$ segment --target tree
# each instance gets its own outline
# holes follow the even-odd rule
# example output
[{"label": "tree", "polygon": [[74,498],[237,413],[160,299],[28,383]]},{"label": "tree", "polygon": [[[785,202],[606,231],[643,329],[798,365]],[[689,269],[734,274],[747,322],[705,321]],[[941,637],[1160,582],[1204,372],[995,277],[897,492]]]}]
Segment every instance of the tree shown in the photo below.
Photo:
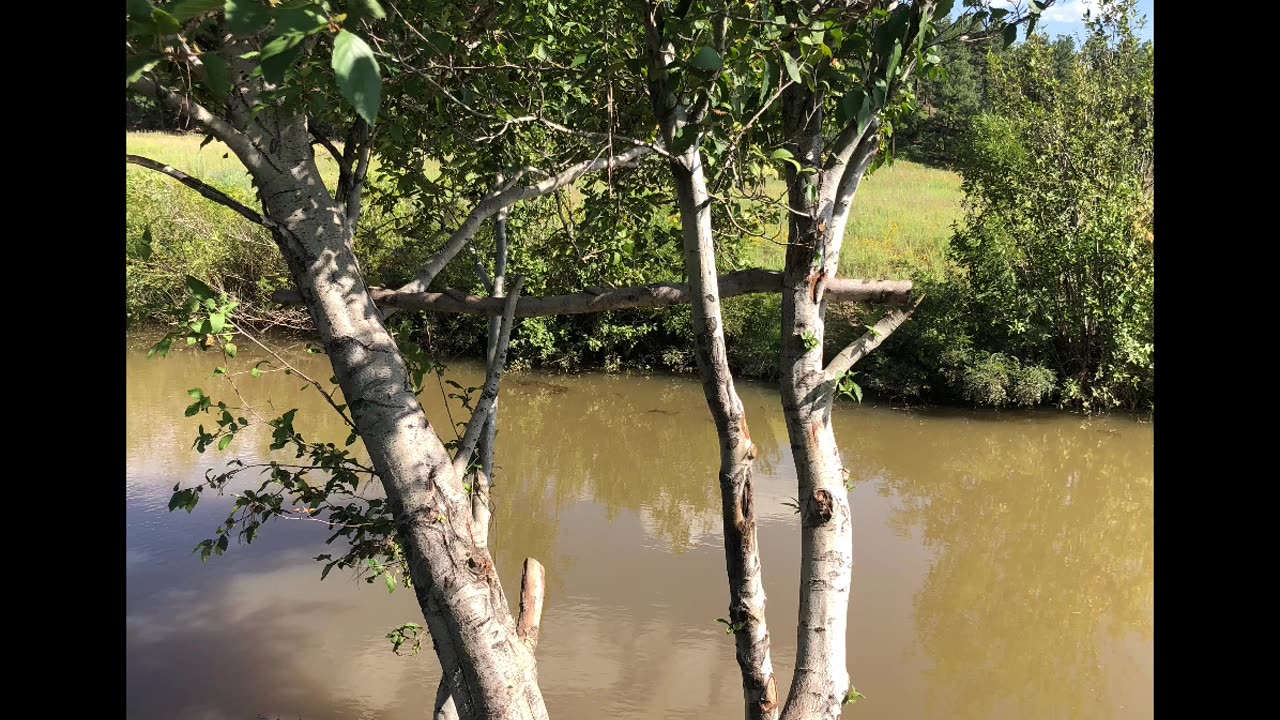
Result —
[{"label": "tree", "polygon": [[[849,500],[828,411],[837,393],[856,393],[849,369],[905,321],[911,310],[895,309],[827,362],[823,344],[826,305],[844,298],[909,305],[911,284],[837,279],[839,253],[854,194],[910,100],[901,96],[917,67],[938,64],[931,47],[961,38],[1011,37],[1020,23],[1033,23],[1044,2],[1020,13],[973,11],[942,36],[933,27],[953,2],[795,4],[647,2],[636,19],[630,7],[581,2],[565,20],[554,1],[463,6],[447,2],[404,3],[388,12],[376,1],[261,3],[250,0],[180,0],[160,7],[138,0],[128,3],[127,87],[190,119],[237,154],[255,181],[261,212],[173,169],[138,156],[126,160],[169,175],[271,231],[297,289],[280,297],[304,305],[334,371],[335,391],[308,377],[364,443],[373,465],[366,468],[333,444],[309,443],[293,430],[291,412],[272,420],[277,448],[292,447],[307,465],[266,464],[270,478],[258,492],[246,492],[203,556],[223,552],[234,527],[248,540],[291,497],[308,504],[350,540],[353,549],[325,567],[403,562],[443,669],[436,715],[469,718],[545,718],[533,655],[538,609],[536,565],[530,568],[520,622],[511,615],[486,545],[488,452],[495,404],[516,316],[690,303],[698,363],[722,448],[719,474],[734,633],[748,717],[832,718],[858,694],[849,686],[843,646],[852,560]],[[728,367],[719,299],[739,291],[782,292],[782,397],[797,465],[803,543],[798,667],[784,706],[773,679],[752,507],[750,434]],[[521,279],[504,277],[503,212],[601,174],[606,183],[588,189],[586,214],[608,218],[618,237],[650,231],[659,220],[615,200],[611,187],[657,158],[667,162],[668,190],[633,196],[641,208],[676,204],[687,284],[590,289],[571,297],[521,298]],[[413,306],[479,312],[491,316],[487,376],[463,435],[449,447],[427,420],[416,397],[429,364],[388,330],[389,315]],[[368,187],[389,188],[369,201],[410,205],[409,215],[459,218],[437,231],[443,242],[399,290],[370,289],[352,250]],[[716,228],[760,233],[763,208],[777,208],[789,219],[785,272],[718,275]],[[498,221],[489,300],[429,288],[491,217]],[[178,337],[234,355],[233,302],[191,278],[190,323],[158,346],[161,353]],[[211,412],[219,427],[200,433],[196,446],[226,448],[246,421],[195,389],[189,414]],[[386,504],[342,504],[362,475],[375,478],[386,489]],[[221,487],[247,468],[240,464],[197,488],[175,489],[173,507],[192,507],[205,487]],[[337,158],[341,174],[328,188],[316,165],[316,144]],[[764,191],[782,167],[788,195],[781,202]],[[305,480],[317,468],[330,476],[322,488]],[[369,184],[375,157],[382,179]],[[434,177],[429,159],[449,171]],[[321,128],[336,128],[341,147]],[[423,213],[433,203],[449,212]]]},{"label": "tree", "polygon": [[962,165],[967,213],[952,246],[970,302],[968,313],[976,346],[1001,348],[1025,362],[1042,365],[1058,375],[1063,402],[1090,410],[1137,409],[1153,397],[1153,47],[1134,36],[1135,5],[1128,1],[1103,4],[1103,14],[1090,20],[1088,36],[1078,54],[1070,52],[1070,45],[1036,36],[992,66],[993,109],[979,118]]}]

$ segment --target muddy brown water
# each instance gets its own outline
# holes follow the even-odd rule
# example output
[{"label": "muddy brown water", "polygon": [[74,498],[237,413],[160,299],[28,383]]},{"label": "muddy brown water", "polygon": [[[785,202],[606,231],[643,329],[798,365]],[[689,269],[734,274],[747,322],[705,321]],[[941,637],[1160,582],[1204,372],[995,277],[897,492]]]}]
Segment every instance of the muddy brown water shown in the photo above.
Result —
[{"label": "muddy brown water", "polygon": [[[850,679],[864,697],[843,716],[862,719],[1151,718],[1153,712],[1153,425],[1124,418],[1088,420],[1062,413],[911,411],[844,403],[835,409],[836,436],[853,481],[854,571],[848,635]],[[698,381],[690,377],[511,375],[502,393],[491,547],[509,598],[517,598],[521,560],[536,556],[547,568],[548,588],[538,656],[541,684],[552,718],[741,718],[741,684],[731,639],[714,619],[726,615],[728,598],[719,528],[716,441]],[[192,514],[166,511],[174,483],[192,483],[233,457],[268,457],[270,432],[255,425],[224,453],[198,454],[190,447],[200,418],[184,418],[190,387],[238,403],[225,381],[210,379],[214,355],[187,351],[148,361],[142,339],[131,338],[126,349],[127,401],[127,713],[138,720],[250,720],[257,718],[421,720],[429,716],[439,671],[428,645],[418,657],[395,656],[385,635],[398,624],[422,620],[410,591],[365,584],[337,572],[319,581],[327,527],[315,522],[272,521],[252,546],[236,546],[203,566],[191,549],[223,519],[230,498],[206,497]],[[739,388],[758,447],[756,504],[773,653],[780,691],[788,687],[794,658],[799,548],[799,523],[786,503],[797,493],[776,389],[743,383]],[[237,377],[242,394],[263,413],[299,408],[296,426],[305,437],[341,442],[347,433],[298,377],[269,372],[261,378]],[[292,351],[289,360],[321,380],[331,375],[324,357]],[[438,390],[422,396],[435,427],[448,428],[450,416]],[[448,375],[463,385],[480,385],[481,368],[461,362]],[[243,349],[231,371],[244,371],[259,358]],[[455,403],[452,420],[466,419]]]}]

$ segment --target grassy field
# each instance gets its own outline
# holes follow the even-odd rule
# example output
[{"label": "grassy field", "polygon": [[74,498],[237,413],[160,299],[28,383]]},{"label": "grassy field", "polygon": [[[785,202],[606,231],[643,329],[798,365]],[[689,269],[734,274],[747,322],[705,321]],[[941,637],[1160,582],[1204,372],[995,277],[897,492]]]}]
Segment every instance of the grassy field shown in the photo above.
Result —
[{"label": "grassy field", "polygon": [[[159,173],[131,165],[126,170],[127,250],[133,258],[128,273],[130,316],[147,317],[151,307],[180,297],[182,276],[189,273],[219,284],[243,297],[263,297],[276,287],[288,286],[287,273],[269,234],[226,208],[216,205]],[[952,223],[960,216],[960,179],[956,174],[901,160],[870,175],[859,190],[847,231],[839,272],[845,277],[927,280],[943,276]],[[202,136],[196,134],[126,133],[126,151],[164,162],[207,182],[253,208],[259,204],[242,164],[219,142],[201,146]],[[361,236],[365,252],[384,257],[405,255],[401,262],[412,264],[408,250],[396,250],[405,239],[385,236],[389,231]],[[747,264],[774,269],[783,267],[784,245],[759,239],[748,254]],[[332,187],[337,177],[337,163],[325,152],[316,153],[324,179]],[[155,240],[155,251],[146,262],[137,261],[138,245],[148,227]],[[749,333],[753,325],[748,316],[776,313],[772,306],[748,310],[740,301],[744,315],[741,333]],[[783,185],[777,180],[768,189],[781,197]],[[763,347],[775,344],[762,339]]]},{"label": "grassy field", "polygon": [[[845,236],[840,265],[840,276],[876,279],[906,279],[919,280],[941,277],[945,268],[947,251],[952,225],[960,217],[962,196],[959,174],[900,160],[875,172],[864,180],[855,199]],[[762,240],[755,246],[755,265],[781,270],[785,253],[783,245]],[[768,189],[780,197],[784,188],[779,180]]]},{"label": "grassy field", "polygon": [[[240,188],[248,192],[252,192],[248,174],[241,162],[220,141],[212,141],[203,147],[199,146],[204,137],[198,134],[178,134],[159,132],[126,132],[126,152],[166,163],[192,176],[210,183],[221,189]],[[316,153],[320,170],[327,184],[337,183],[338,169],[336,161],[322,150]],[[151,171],[131,166],[130,172],[147,173]]]},{"label": "grassy field", "polygon": [[[947,246],[953,222],[959,217],[962,196],[958,174],[905,161],[899,161],[883,167],[865,180],[858,193],[846,233],[840,268],[842,277],[921,279],[940,276],[945,266]],[[239,161],[218,141],[200,148],[201,136],[160,133],[126,133],[127,151],[165,162],[225,190],[239,190],[238,198],[256,206],[248,176]],[[782,244],[759,240],[755,248],[755,265],[776,269],[782,268],[784,253]],[[184,208],[208,207],[211,212],[222,212],[206,201],[158,176],[152,180],[172,185],[177,194],[190,194],[189,201],[176,199]],[[337,164],[327,153],[320,152],[316,155],[327,184],[336,182]],[[130,166],[131,181],[151,172]],[[769,190],[781,196],[782,182],[775,182]]]}]

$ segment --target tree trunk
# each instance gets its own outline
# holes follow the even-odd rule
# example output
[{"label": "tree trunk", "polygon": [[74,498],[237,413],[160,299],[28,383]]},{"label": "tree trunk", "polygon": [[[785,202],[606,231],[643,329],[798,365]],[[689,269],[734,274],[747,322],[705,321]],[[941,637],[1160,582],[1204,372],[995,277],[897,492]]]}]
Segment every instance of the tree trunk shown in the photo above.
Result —
[{"label": "tree trunk", "polygon": [[829,418],[832,389],[823,368],[824,304],[822,297],[829,268],[838,264],[840,241],[830,242],[834,193],[823,188],[821,98],[802,86],[791,86],[783,95],[786,135],[794,144],[793,154],[801,165],[814,171],[807,174],[788,169],[789,234],[784,273],[781,386],[782,405],[797,474],[801,527],[801,566],[796,667],[783,715],[784,719],[837,718],[850,685],[846,662],[846,629],[852,566],[852,521],[842,465]]},{"label": "tree trunk", "polygon": [[409,575],[461,718],[541,720],[547,718],[532,653],[519,638],[488,551],[474,540],[471,508],[449,455],[422,410],[395,342],[387,331],[367,289],[351,249],[352,229],[345,220],[344,209],[327,193],[314,161],[304,118],[295,116],[267,117],[264,110],[253,124],[263,132],[271,126],[269,169],[254,173],[266,216],[327,353],[354,420],[385,490],[408,562]]},{"label": "tree trunk", "polygon": [[746,719],[777,718],[779,703],[770,655],[770,644],[765,615],[766,600],[762,582],[753,499],[752,465],[757,453],[750,439],[743,407],[735,389],[728,363],[720,307],[711,220],[711,208],[699,151],[696,147],[670,162],[681,214],[686,270],[689,282],[695,340],[695,353],[708,406],[714,419],[720,446],[719,482],[721,493],[725,557],[730,593],[729,621],[735,638],[737,659],[742,673]]}]

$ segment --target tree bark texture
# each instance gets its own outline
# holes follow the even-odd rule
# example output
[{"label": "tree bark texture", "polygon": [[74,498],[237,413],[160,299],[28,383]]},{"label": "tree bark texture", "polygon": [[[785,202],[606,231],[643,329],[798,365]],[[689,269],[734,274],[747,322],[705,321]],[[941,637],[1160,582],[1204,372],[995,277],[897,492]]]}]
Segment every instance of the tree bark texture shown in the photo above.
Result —
[{"label": "tree bark texture", "polygon": [[252,64],[228,47],[235,87],[226,118],[212,113],[189,98],[143,79],[133,87],[182,112],[227,144],[250,171],[262,205],[264,224],[271,230],[315,326],[374,467],[384,487],[404,551],[412,584],[461,718],[465,720],[544,720],[547,716],[532,652],[520,639],[488,551],[476,543],[470,504],[446,448],[430,425],[413,390],[407,368],[365,284],[351,247],[353,229],[345,206],[329,194],[316,165],[305,116],[257,105],[258,80],[251,79]]}]

